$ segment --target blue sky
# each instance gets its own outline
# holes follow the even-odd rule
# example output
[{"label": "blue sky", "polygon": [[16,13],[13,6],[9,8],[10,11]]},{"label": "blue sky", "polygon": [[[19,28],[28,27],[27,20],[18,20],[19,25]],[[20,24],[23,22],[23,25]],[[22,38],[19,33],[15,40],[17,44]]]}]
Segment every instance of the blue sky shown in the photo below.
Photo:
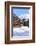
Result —
[{"label": "blue sky", "polygon": [[[20,9],[16,8],[18,9],[14,8],[13,9],[13,13],[17,15],[15,16],[17,16],[21,19],[25,18],[29,18],[29,17],[31,14],[31,9]],[[11,11],[12,13],[12,8]]]},{"label": "blue sky", "polygon": [[13,14],[14,12],[17,16],[21,16],[22,13],[24,15],[29,14],[29,9],[17,9],[13,8]]}]

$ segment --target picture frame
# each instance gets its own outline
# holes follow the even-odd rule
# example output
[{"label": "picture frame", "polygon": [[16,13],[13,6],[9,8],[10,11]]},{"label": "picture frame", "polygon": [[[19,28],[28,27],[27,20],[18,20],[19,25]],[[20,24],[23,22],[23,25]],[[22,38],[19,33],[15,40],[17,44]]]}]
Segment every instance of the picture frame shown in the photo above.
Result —
[{"label": "picture frame", "polygon": [[[5,4],[5,44],[11,44],[24,43],[32,43],[33,42],[34,44],[35,40],[35,3],[33,2],[18,2],[6,1]],[[16,24],[15,22],[16,20]],[[15,13],[15,14],[14,15],[14,13]],[[22,15],[21,16],[21,14],[22,14]],[[18,19],[18,17],[19,17],[19,18]],[[24,18],[25,18],[25,19],[24,20]],[[19,31],[19,29],[20,29],[20,30]],[[25,30],[26,30],[26,31],[25,32]],[[11,34],[11,32],[12,32],[12,33]],[[23,32],[24,32],[24,33],[23,34]]]}]

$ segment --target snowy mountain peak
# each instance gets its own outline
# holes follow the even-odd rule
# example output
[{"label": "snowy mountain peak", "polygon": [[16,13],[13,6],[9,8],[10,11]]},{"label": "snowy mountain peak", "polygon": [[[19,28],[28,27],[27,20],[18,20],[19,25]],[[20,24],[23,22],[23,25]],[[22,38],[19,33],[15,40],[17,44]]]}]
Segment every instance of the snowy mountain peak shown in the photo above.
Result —
[{"label": "snowy mountain peak", "polygon": [[22,13],[20,16],[17,16],[21,19],[26,19],[30,18],[30,15],[28,14],[24,15],[26,14],[23,15]]}]

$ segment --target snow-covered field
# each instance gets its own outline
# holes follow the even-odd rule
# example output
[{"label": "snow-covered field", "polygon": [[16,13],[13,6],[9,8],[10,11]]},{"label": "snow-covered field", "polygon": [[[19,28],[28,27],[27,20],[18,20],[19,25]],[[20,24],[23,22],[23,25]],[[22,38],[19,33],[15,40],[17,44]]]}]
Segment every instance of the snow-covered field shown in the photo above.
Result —
[{"label": "snow-covered field", "polygon": [[20,26],[22,27],[14,27],[13,30],[15,32],[20,32],[29,31],[29,27],[25,26]]},{"label": "snow-covered field", "polygon": [[29,36],[29,29],[30,31],[29,27],[25,26],[20,26],[22,27],[14,27],[13,30],[13,36]]}]

